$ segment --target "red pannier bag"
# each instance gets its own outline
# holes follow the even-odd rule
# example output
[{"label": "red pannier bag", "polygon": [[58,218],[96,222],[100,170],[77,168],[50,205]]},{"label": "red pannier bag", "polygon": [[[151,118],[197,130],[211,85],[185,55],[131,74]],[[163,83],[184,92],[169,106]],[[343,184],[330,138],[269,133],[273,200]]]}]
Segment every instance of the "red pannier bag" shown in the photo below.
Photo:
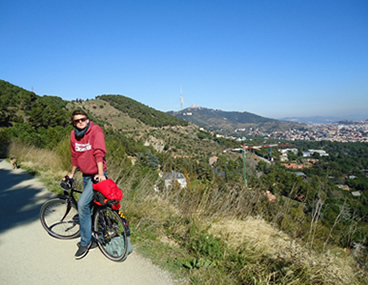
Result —
[{"label": "red pannier bag", "polygon": [[99,205],[107,205],[107,204],[111,205],[114,210],[116,210],[120,208],[120,203],[118,202],[122,199],[123,195],[122,191],[118,187],[114,181],[110,179],[107,179],[103,181],[92,185],[95,192],[94,195],[94,202]]}]

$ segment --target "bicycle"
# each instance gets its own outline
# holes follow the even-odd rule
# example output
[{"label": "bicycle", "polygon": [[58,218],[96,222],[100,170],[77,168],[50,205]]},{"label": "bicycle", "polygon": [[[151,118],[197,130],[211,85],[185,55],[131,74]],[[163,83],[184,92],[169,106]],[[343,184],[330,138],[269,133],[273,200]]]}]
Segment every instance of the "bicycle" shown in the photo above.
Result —
[{"label": "bicycle", "polygon": [[[113,261],[120,262],[124,261],[129,253],[128,250],[128,239],[130,232],[128,224],[123,214],[120,210],[113,210],[111,204],[103,205],[97,205],[94,198],[94,204],[92,218],[92,234],[98,245],[102,253],[109,259]],[[40,218],[42,225],[49,235],[55,238],[62,239],[73,239],[80,236],[77,201],[75,197],[75,193],[82,193],[82,191],[76,190],[73,185],[72,180],[68,181],[61,181],[61,185],[64,191],[64,196],[53,198],[45,202],[41,208],[40,213]],[[97,193],[93,194],[96,198]],[[67,187],[64,187],[66,183]]]}]

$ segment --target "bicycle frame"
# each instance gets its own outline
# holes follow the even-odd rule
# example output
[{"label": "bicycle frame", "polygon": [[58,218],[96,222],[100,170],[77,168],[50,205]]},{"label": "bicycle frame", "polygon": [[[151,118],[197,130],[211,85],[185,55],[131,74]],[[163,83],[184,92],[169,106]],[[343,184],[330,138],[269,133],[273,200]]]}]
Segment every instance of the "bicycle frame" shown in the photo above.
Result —
[{"label": "bicycle frame", "polygon": [[[128,223],[120,209],[116,210],[112,209],[111,205],[99,205],[95,203],[91,205],[92,211],[91,220],[92,218],[92,233],[102,253],[108,258],[113,261],[124,261],[130,252],[128,250],[130,231]],[[79,237],[79,227],[75,227],[79,224],[77,196],[76,198],[74,193],[82,194],[82,191],[76,190],[73,186],[68,190],[64,189],[64,195],[50,199],[42,207],[40,213],[41,222],[46,231],[53,237],[63,239],[70,239]]]},{"label": "bicycle frame", "polygon": [[[64,189],[64,196],[68,197],[67,201],[68,201],[67,211],[62,219],[62,222],[64,219],[68,214],[71,208],[71,204],[69,203],[73,203],[76,207],[78,210],[78,205],[77,201],[74,196],[74,193],[77,193],[82,194],[82,191],[78,190],[73,187],[69,190],[70,191]],[[127,235],[130,236],[130,231],[129,224],[126,218],[121,210],[117,210],[112,210],[117,212],[125,226],[126,226],[127,231]],[[95,203],[93,203],[93,207],[92,218],[91,216],[92,220],[98,210],[107,207],[111,207],[106,205],[104,206],[99,205]]]},{"label": "bicycle frame", "polygon": [[74,196],[74,193],[82,193],[82,191],[77,190],[72,187],[70,191],[64,190],[64,196],[66,196],[68,197],[67,200],[68,201],[66,213],[65,214],[61,220],[62,221],[63,221],[70,211],[71,207],[71,203],[75,205],[76,208],[78,208],[77,202]]}]

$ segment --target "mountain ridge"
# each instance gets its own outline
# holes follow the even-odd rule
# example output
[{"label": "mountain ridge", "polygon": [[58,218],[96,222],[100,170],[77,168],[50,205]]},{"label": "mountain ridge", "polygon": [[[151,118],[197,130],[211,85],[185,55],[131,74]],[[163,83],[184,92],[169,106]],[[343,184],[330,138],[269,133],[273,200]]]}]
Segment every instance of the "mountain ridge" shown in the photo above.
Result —
[{"label": "mountain ridge", "polygon": [[[41,96],[5,81],[0,79],[0,95],[2,99],[0,106],[1,117],[0,124],[4,126],[16,121],[33,120],[33,125],[46,127],[50,125],[67,125],[67,111],[76,107],[75,104],[81,101],[89,102],[94,102],[92,111],[103,107],[98,100],[106,102],[131,118],[148,126],[155,127],[178,126],[187,126],[189,122],[208,129],[220,131],[227,133],[234,133],[235,129],[257,128],[264,132],[273,131],[281,131],[292,128],[300,128],[305,126],[297,123],[285,122],[260,116],[246,111],[242,112],[216,110],[203,107],[192,107],[176,112],[172,111],[168,112],[164,112],[154,109],[126,96],[120,95],[98,95],[93,99],[81,100],[77,99],[71,101],[65,100],[60,97],[47,95]],[[14,106],[20,106],[21,113],[15,111]],[[57,113],[58,118],[54,118]]]},{"label": "mountain ridge", "polygon": [[251,129],[258,128],[264,132],[275,131],[281,131],[292,128],[303,128],[307,127],[303,124],[292,122],[288,122],[264,117],[245,111],[241,112],[233,111],[224,111],[217,109],[211,109],[204,107],[193,106],[179,111],[170,111],[168,113],[181,119],[183,119],[208,129],[216,130],[220,130],[226,133],[233,133],[237,129]]}]

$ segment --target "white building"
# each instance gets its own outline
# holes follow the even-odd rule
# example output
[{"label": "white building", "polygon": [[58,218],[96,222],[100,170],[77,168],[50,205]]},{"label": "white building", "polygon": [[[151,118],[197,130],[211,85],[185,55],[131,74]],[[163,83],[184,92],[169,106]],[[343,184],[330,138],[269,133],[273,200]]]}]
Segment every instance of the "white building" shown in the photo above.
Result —
[{"label": "white building", "polygon": [[317,153],[321,156],[329,156],[328,152],[327,154],[325,150],[316,150],[310,149],[309,151],[312,156],[314,153]]},{"label": "white building", "polygon": [[171,188],[169,187],[173,186],[174,181],[177,181],[180,185],[181,188],[185,188],[187,186],[187,182],[185,176],[182,174],[184,173],[178,172],[173,171],[171,172],[162,174],[163,179],[164,177],[165,183],[165,187],[167,188]]},{"label": "white building", "polygon": [[309,157],[313,155],[314,153],[318,153],[321,156],[329,156],[329,154],[324,150],[317,150],[312,149],[308,150],[308,152],[303,152],[303,157]]}]

